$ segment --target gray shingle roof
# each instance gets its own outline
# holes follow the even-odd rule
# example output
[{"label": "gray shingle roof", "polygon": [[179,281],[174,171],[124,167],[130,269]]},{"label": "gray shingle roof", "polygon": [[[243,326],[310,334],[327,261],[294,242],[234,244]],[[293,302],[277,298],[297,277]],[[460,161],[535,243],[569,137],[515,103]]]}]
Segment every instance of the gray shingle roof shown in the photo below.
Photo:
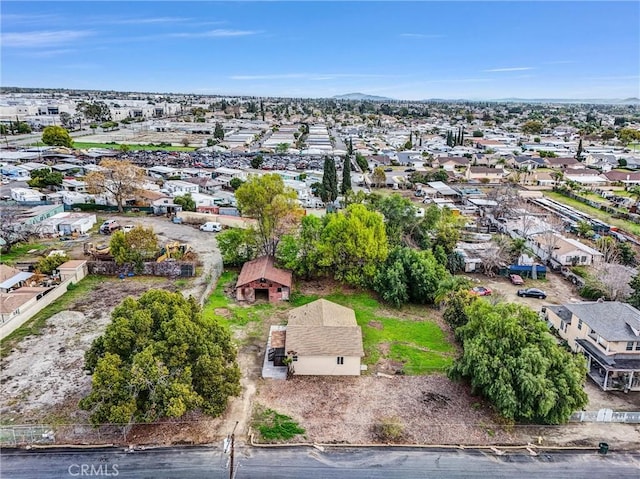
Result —
[{"label": "gray shingle roof", "polygon": [[573,313],[576,317],[580,319],[598,334],[608,341],[635,341],[640,340],[640,337],[633,330],[640,332],[640,311],[628,304],[615,301],[606,301],[604,302],[586,302],[571,304],[565,304],[564,307]]}]

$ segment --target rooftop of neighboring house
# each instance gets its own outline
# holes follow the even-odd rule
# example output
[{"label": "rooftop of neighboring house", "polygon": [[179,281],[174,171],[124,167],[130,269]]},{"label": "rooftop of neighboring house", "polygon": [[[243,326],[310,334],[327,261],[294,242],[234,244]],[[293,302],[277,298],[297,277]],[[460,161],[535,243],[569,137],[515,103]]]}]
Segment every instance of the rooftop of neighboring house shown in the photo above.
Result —
[{"label": "rooftop of neighboring house", "polygon": [[[571,313],[592,329],[599,335],[609,341],[636,341],[640,340],[640,311],[629,304],[616,301],[603,301],[601,302],[586,302],[565,304],[559,307]],[[562,314],[566,315],[565,311],[560,310]]]}]

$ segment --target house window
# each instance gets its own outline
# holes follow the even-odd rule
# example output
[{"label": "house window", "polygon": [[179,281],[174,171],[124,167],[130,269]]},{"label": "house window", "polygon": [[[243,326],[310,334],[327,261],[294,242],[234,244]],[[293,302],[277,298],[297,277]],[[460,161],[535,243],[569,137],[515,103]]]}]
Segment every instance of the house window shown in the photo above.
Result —
[{"label": "house window", "polygon": [[582,325],[583,323],[581,319],[579,319],[578,324],[578,326],[577,326],[580,331],[582,329]]},{"label": "house window", "polygon": [[277,292],[280,292],[278,293],[282,292],[282,288],[277,288]]},{"label": "house window", "polygon": [[337,357],[337,364],[339,365],[343,365],[344,363],[344,357]]},{"label": "house window", "polygon": [[297,355],[293,355],[292,360],[293,361],[298,361],[298,357]]},{"label": "house window", "polygon": [[638,342],[636,342],[635,350],[638,351],[640,351],[640,341]]},{"label": "house window", "polygon": [[628,351],[632,351],[634,346],[634,342],[633,341],[629,341],[628,343],[627,341],[626,350]]},{"label": "house window", "polygon": [[582,256],[581,258],[581,262],[584,263],[587,261],[587,257],[586,256]]}]

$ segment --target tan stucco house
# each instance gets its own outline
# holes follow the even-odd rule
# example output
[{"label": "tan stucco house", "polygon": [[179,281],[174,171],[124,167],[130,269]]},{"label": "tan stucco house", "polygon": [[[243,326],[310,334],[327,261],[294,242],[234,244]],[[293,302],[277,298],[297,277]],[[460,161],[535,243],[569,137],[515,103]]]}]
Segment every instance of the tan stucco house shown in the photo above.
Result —
[{"label": "tan stucco house", "polygon": [[587,358],[588,375],[604,390],[640,391],[640,311],[627,303],[602,301],[600,302],[584,302],[555,306],[545,306],[545,317],[551,325],[568,344],[572,351],[583,354]]},{"label": "tan stucco house", "polygon": [[295,375],[360,375],[361,369],[361,359],[364,355],[361,329],[356,320],[354,311],[349,308],[339,305],[324,299],[320,299],[306,305],[293,309],[289,314],[286,330],[285,349],[286,355],[292,359],[290,367]]}]

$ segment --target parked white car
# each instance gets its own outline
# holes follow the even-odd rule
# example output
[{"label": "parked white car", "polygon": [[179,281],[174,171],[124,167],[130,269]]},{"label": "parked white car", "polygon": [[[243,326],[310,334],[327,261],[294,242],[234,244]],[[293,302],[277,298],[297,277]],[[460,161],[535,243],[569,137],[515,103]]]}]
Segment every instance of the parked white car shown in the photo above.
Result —
[{"label": "parked white car", "polygon": [[218,232],[222,231],[222,224],[221,224],[217,222],[207,222],[200,226],[200,230],[202,231],[209,232]]},{"label": "parked white car", "polygon": [[127,233],[129,232],[135,228],[135,225],[125,225],[122,227],[122,231],[125,233]]}]

